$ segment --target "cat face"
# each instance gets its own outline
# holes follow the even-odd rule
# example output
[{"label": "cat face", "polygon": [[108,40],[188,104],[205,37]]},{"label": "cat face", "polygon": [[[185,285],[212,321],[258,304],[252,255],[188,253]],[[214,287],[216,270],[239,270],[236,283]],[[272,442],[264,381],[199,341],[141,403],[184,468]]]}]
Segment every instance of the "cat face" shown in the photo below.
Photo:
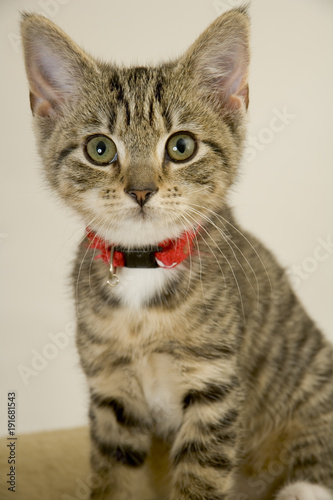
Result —
[{"label": "cat face", "polygon": [[248,22],[245,14],[239,11],[232,11],[211,26],[178,61],[154,67],[120,68],[95,61],[74,44],[61,30],[41,16],[28,15],[23,18],[22,29],[27,71],[30,85],[30,98],[39,148],[48,180],[57,193],[84,218],[86,224],[106,239],[116,244],[130,246],[154,245],[163,240],[177,237],[186,230],[202,225],[224,204],[230,186],[234,179],[244,136],[244,117],[248,101],[247,83],[248,47]]}]

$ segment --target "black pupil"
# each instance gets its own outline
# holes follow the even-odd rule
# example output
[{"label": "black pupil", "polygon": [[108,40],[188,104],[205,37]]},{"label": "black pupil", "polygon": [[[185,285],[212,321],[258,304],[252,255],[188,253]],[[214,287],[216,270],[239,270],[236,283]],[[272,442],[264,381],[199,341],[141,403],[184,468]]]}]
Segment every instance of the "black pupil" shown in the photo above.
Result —
[{"label": "black pupil", "polygon": [[186,142],[185,140],[181,138],[180,140],[179,138],[176,144],[176,146],[178,150],[180,153],[184,153],[186,149]]},{"label": "black pupil", "polygon": [[97,154],[101,156],[105,153],[106,149],[106,146],[104,142],[103,141],[99,141],[97,144],[96,149]]}]

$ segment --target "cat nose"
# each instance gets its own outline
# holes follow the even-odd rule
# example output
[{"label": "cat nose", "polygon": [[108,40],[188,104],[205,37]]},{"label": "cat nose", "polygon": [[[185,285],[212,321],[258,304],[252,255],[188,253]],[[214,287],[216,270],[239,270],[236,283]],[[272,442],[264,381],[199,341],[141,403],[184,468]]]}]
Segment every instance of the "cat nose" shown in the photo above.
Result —
[{"label": "cat nose", "polygon": [[141,189],[131,188],[125,189],[125,192],[130,196],[142,207],[147,203],[147,202],[158,190],[159,189],[154,186],[155,187],[150,187],[145,189]]}]

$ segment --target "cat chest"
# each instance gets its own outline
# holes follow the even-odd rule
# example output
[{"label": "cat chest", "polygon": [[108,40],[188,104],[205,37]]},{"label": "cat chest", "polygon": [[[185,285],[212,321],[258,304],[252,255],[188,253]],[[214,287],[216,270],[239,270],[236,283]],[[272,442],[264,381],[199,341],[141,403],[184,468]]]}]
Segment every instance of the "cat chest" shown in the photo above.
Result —
[{"label": "cat chest", "polygon": [[92,377],[91,384],[96,393],[108,397],[128,400],[129,405],[135,414],[136,405],[141,418],[151,419],[156,435],[167,436],[177,430],[181,424],[183,416],[182,401],[190,382],[186,377],[182,360],[170,353],[160,351],[170,350],[170,343],[176,342],[184,332],[184,326],[180,327],[181,322],[177,313],[171,314],[158,310],[141,308],[135,309],[121,307],[110,310],[108,315],[94,315],[94,319],[91,324],[100,339],[101,344],[95,344],[93,350],[90,344],[81,343],[81,357],[101,368],[96,377]]},{"label": "cat chest", "polygon": [[153,354],[146,356],[137,361],[135,368],[140,383],[144,398],[148,407],[150,415],[154,423],[155,429],[157,434],[167,436],[169,433],[177,430],[181,424],[182,418],[182,408],[181,403],[184,391],[184,384],[180,369],[176,362],[171,356],[163,354]]},{"label": "cat chest", "polygon": [[171,282],[177,274],[177,269],[164,269],[160,268],[156,269],[139,269],[127,268],[117,268],[117,274],[119,278],[119,283],[112,291],[112,292],[121,304],[132,309],[139,309],[146,303],[151,301],[154,297],[162,292]]}]

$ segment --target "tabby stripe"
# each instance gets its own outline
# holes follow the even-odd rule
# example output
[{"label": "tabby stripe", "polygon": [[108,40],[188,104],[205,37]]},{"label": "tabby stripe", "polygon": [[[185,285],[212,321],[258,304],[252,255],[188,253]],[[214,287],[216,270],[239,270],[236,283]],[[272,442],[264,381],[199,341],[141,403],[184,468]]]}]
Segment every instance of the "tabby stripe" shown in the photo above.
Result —
[{"label": "tabby stripe", "polygon": [[183,401],[183,409],[185,410],[194,404],[207,404],[218,401],[222,401],[232,390],[238,386],[238,382],[234,381],[228,385],[223,386],[214,384],[207,384],[205,389],[201,390],[191,390],[184,396]]},{"label": "tabby stripe", "polygon": [[[321,336],[317,330],[314,330],[312,336],[308,336],[307,343],[304,344],[302,352],[296,354],[303,362],[294,367],[293,380],[293,391],[302,387],[305,375],[311,371],[311,367],[316,360],[318,354],[320,354],[324,347]],[[303,391],[301,395],[294,403],[293,410],[296,410],[304,404],[308,404],[308,393]],[[321,390],[326,389],[325,385],[330,381],[320,379],[320,386],[315,388],[316,394]],[[314,374],[313,378],[314,382],[317,378]],[[316,332],[317,337],[314,336]]]},{"label": "tabby stripe", "polygon": [[[261,348],[261,352],[259,352],[254,360],[252,367],[249,372],[250,375],[253,380],[256,381],[263,370],[267,365],[268,359],[269,359],[269,355],[274,344],[271,337],[269,336],[268,335],[265,343]],[[275,376],[275,371],[274,373],[274,378]]]},{"label": "tabby stripe", "polygon": [[226,457],[221,454],[216,454],[214,455],[210,455],[206,458],[204,457],[200,458],[198,463],[202,466],[216,468],[220,470],[229,471],[233,470],[234,466],[232,462]]},{"label": "tabby stripe", "polygon": [[[103,285],[99,288],[98,292],[98,296],[99,300],[100,300],[110,308],[111,307],[117,308],[121,304],[121,300],[115,295],[111,295],[106,288],[104,283],[103,281]],[[89,259],[89,262],[91,266],[91,259]]]},{"label": "tabby stripe", "polygon": [[111,134],[114,134],[115,130],[115,126],[117,118],[117,115],[116,110],[110,107],[109,112],[109,120],[108,124],[109,130]]},{"label": "tabby stripe", "polygon": [[[296,302],[296,298],[294,294],[290,294],[288,300],[284,306],[284,315],[283,319],[275,320],[274,323],[275,326],[269,331],[269,335],[266,339],[265,344],[260,348],[259,353],[255,359],[255,353],[250,357],[254,358],[253,368],[250,370],[250,374],[253,379],[258,379],[260,375],[265,367],[269,366],[268,361],[270,358],[270,354],[275,344],[272,339],[274,339],[276,333],[277,335],[285,322],[287,322],[294,313],[294,308],[299,304]],[[272,379],[267,380],[266,390],[271,393],[272,383]],[[275,371],[272,372],[272,377],[276,378]],[[264,330],[265,323],[261,326]],[[269,321],[269,317],[267,315],[267,321]]]},{"label": "tabby stripe", "polygon": [[235,444],[237,440],[237,434],[232,432],[226,432],[223,430],[221,430],[215,434],[216,441],[222,444],[228,444],[229,446]]},{"label": "tabby stripe", "polygon": [[162,97],[163,83],[161,79],[160,78],[157,82],[155,89],[155,92],[154,92],[156,100],[160,103],[161,103]]},{"label": "tabby stripe", "polygon": [[80,344],[81,345],[85,343],[100,345],[105,345],[106,341],[106,340],[99,337],[90,330],[87,325],[83,322],[79,322],[77,326],[78,333],[77,337]]},{"label": "tabby stripe", "polygon": [[132,359],[129,357],[125,356],[121,356],[111,362],[111,366],[114,368],[126,366],[132,363]]},{"label": "tabby stripe", "polygon": [[202,358],[208,360],[213,360],[232,356],[235,352],[234,348],[227,345],[209,344],[209,343],[198,346],[183,346],[171,341],[171,342],[161,348],[155,350],[154,352],[170,354],[176,358],[183,358],[185,355],[194,356],[197,358]]},{"label": "tabby stripe", "polygon": [[115,96],[118,102],[122,102],[124,97],[124,91],[119,79],[119,75],[116,73],[114,73],[111,79],[109,84],[111,92],[115,93]]},{"label": "tabby stripe", "polygon": [[[184,281],[182,276],[183,275],[179,274],[179,278],[175,277],[174,280],[166,284],[164,289],[160,292],[155,294],[145,305],[152,308],[162,306],[166,309],[170,310],[175,309],[179,307],[179,301],[178,294],[179,288],[183,285]],[[188,292],[187,296],[194,292],[194,286]]]},{"label": "tabby stripe", "polygon": [[200,423],[198,426],[200,431],[205,437],[209,438],[213,435],[215,444],[224,444],[229,446],[235,444],[237,440],[237,435],[230,427],[232,424],[225,426],[218,423],[216,424],[208,424]]},{"label": "tabby stripe", "polygon": [[88,125],[90,127],[98,128],[102,128],[104,124],[104,121],[102,121],[96,116],[89,116],[91,117],[87,118],[86,125]]},{"label": "tabby stripe", "polygon": [[293,464],[293,468],[295,469],[299,468],[303,469],[302,468],[312,467],[316,465],[320,465],[318,458],[314,455],[307,455],[309,456],[303,458],[299,457]]},{"label": "tabby stripe", "polygon": [[149,124],[152,128],[153,125],[154,119],[154,103],[153,99],[150,103],[149,108]]},{"label": "tabby stripe", "polygon": [[113,444],[103,442],[91,431],[91,437],[101,455],[112,459],[118,463],[132,467],[138,467],[142,466],[145,461],[147,457],[147,453],[143,451],[136,450],[129,446],[117,446]]},{"label": "tabby stripe", "polygon": [[92,167],[90,167],[90,178],[87,178],[86,169],[87,171],[87,164],[80,161],[76,161],[73,165],[73,170],[69,176],[68,174],[68,178],[73,180],[73,181],[81,184],[85,184],[86,186],[91,187],[92,183],[96,181],[100,181],[101,174]]},{"label": "tabby stripe", "polygon": [[198,347],[190,346],[182,346],[183,352],[192,356],[213,360],[211,359],[219,359],[222,357],[229,357],[235,354],[235,349],[227,345],[204,344]]},{"label": "tabby stripe", "polygon": [[220,431],[218,430],[223,430],[229,427],[234,425],[238,418],[239,414],[237,410],[233,409],[231,409],[224,415],[220,419],[217,423],[212,424],[208,424],[208,431],[214,433]]},{"label": "tabby stripe", "polygon": [[161,114],[163,119],[165,128],[167,133],[168,133],[171,131],[172,127],[172,120],[171,115],[169,109],[164,109]]},{"label": "tabby stripe", "polygon": [[[328,408],[330,412],[332,409],[332,390],[330,395],[328,393],[331,386],[332,379],[327,375],[331,374],[331,370],[329,367],[325,374],[325,371],[321,373],[315,372],[313,375],[311,383],[311,390],[304,388],[303,389],[302,397],[298,399],[295,405],[295,408],[298,409],[303,405],[307,406],[312,414],[323,415],[325,408]],[[307,370],[304,369],[305,374],[310,371],[310,364],[306,365]],[[311,395],[309,398],[309,392]]]},{"label": "tabby stripe", "polygon": [[[227,498],[226,495],[217,493],[213,493],[205,491],[203,490],[202,492],[198,493],[196,488],[197,482],[196,481],[195,486],[195,487],[191,486],[187,487],[181,486],[176,489],[179,491],[179,497],[183,498],[191,498],[191,500],[224,500]],[[211,492],[212,488],[208,486]],[[189,491],[191,496],[189,497]],[[183,495],[185,496],[180,496]]]},{"label": "tabby stripe", "polygon": [[[84,191],[90,187],[91,187],[91,181],[85,176],[81,173],[74,172],[72,173],[67,175],[67,178],[78,186],[80,186],[80,190]],[[82,164],[81,165],[85,167],[87,166],[83,164]]]},{"label": "tabby stripe", "polygon": [[[267,368],[268,373],[262,373],[262,377],[265,377],[265,384],[260,397],[262,405],[266,405],[268,401],[275,401],[279,398],[283,398],[283,394],[289,394],[291,386],[287,383],[290,381],[291,375],[290,367],[286,361],[288,358],[288,349],[284,339],[280,336],[279,340],[283,342],[278,349],[278,353],[272,358],[272,351],[275,347],[274,343],[278,340],[272,341],[269,357],[268,355],[266,359],[266,364],[262,364],[261,368]],[[278,381],[277,378],[277,374],[279,374]]]},{"label": "tabby stripe", "polygon": [[150,69],[144,66],[138,66],[130,69],[130,74],[128,82],[132,91],[137,87],[138,83],[140,83],[144,85],[145,89],[147,85],[150,77]]},{"label": "tabby stripe", "polygon": [[86,359],[81,355],[80,359],[80,363],[83,370],[85,374],[89,377],[93,377],[103,371],[103,366],[99,365],[101,364],[95,365],[90,362],[90,358],[89,360]]},{"label": "tabby stripe", "polygon": [[68,146],[61,151],[58,156],[57,163],[59,164],[71,153],[76,149],[78,148],[78,144],[72,144]]},{"label": "tabby stripe", "polygon": [[211,141],[203,140],[202,142],[211,148],[215,154],[216,153],[219,156],[223,163],[225,168],[228,170],[230,169],[230,166],[228,158],[226,155],[225,151],[219,146],[220,145]]},{"label": "tabby stripe", "polygon": [[206,445],[196,442],[190,442],[183,445],[180,449],[175,455],[173,459],[174,465],[178,465],[181,461],[186,461],[197,462],[200,466],[207,467],[211,467],[221,469],[228,471],[232,470],[233,465],[228,458],[221,453],[217,454],[209,454],[209,450]]},{"label": "tabby stripe", "polygon": [[190,495],[191,500],[225,500],[226,495],[217,492],[216,488],[210,483],[205,482],[202,477],[190,472],[187,472],[186,476],[181,479],[183,480],[175,485],[175,486],[179,493],[180,498],[183,494],[187,499]]},{"label": "tabby stripe", "polygon": [[[294,293],[290,291],[288,296],[284,297],[283,303],[279,304],[282,309],[278,319],[274,318],[274,326],[271,330],[271,335],[273,339],[281,330],[281,329],[295,314],[295,308],[299,308],[299,303]],[[297,310],[296,313],[297,315]]]},{"label": "tabby stripe", "polygon": [[329,365],[327,367],[323,368],[321,372],[317,374],[321,381],[326,382],[331,382],[333,378],[333,366]]},{"label": "tabby stripe", "polygon": [[130,110],[128,101],[126,100],[124,100],[125,112],[126,116],[126,120],[127,126],[130,126],[131,120]]},{"label": "tabby stripe", "polygon": [[224,116],[224,122],[228,127],[232,135],[236,135],[237,129],[237,124],[233,116],[231,115],[228,115]]},{"label": "tabby stripe", "polygon": [[97,408],[104,408],[112,410],[115,416],[118,423],[119,424],[129,427],[145,427],[144,422],[134,416],[127,411],[122,403],[118,400],[114,398],[105,398],[95,393],[91,393],[91,399],[94,404]]},{"label": "tabby stripe", "polygon": [[303,452],[310,448],[312,449],[316,444],[316,443],[313,439],[312,441],[306,440],[304,440],[293,445],[290,449],[290,453],[292,456],[295,455],[300,454],[297,452]]}]

